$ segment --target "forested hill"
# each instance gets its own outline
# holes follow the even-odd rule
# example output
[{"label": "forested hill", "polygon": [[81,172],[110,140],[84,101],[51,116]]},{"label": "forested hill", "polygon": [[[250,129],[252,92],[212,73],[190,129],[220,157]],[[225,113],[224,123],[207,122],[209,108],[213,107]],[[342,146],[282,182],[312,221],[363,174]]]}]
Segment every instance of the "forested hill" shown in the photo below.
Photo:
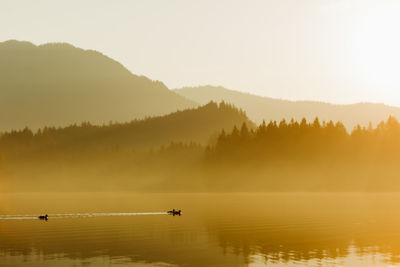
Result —
[{"label": "forested hill", "polygon": [[0,131],[5,131],[13,129],[20,129],[26,126],[35,129],[45,126],[65,126],[77,122],[88,121],[92,123],[100,124],[111,120],[124,122],[137,118],[143,118],[147,116],[164,115],[175,111],[198,106],[197,104],[171,91],[161,82],[151,80],[143,76],[134,75],[118,62],[98,52],[91,50],[84,50],[65,43],[51,43],[37,46],[31,43],[11,40],[0,44]]},{"label": "forested hill", "polygon": [[364,126],[368,126],[370,121],[375,127],[381,120],[386,120],[389,116],[393,116],[400,120],[400,108],[388,106],[383,104],[363,103],[347,105],[335,105],[327,103],[308,101],[290,101],[258,96],[231,90],[222,87],[206,86],[198,87],[187,87],[175,90],[179,94],[187,98],[202,104],[211,101],[225,101],[245,110],[250,119],[259,124],[264,120],[267,121],[274,120],[279,121],[283,119],[289,120],[293,119],[300,121],[303,117],[312,122],[316,116],[325,121],[333,120],[334,121],[341,121],[350,132],[358,124]]},{"label": "forested hill", "polygon": [[26,128],[24,130],[8,132],[0,136],[0,143],[1,151],[5,157],[13,156],[24,156],[31,153],[38,154],[79,152],[88,151],[104,151],[104,149],[133,150],[140,150],[157,149],[161,146],[168,145],[172,142],[179,142],[188,143],[192,142],[205,145],[209,143],[211,137],[222,130],[229,131],[233,129],[235,125],[239,126],[245,123],[250,127],[255,127],[254,123],[249,120],[244,112],[231,105],[223,103],[218,104],[211,102],[206,105],[197,108],[180,111],[164,116],[148,118],[127,123],[115,123],[102,126],[96,126],[86,123],[60,128],[45,127],[34,134],[30,129]]}]

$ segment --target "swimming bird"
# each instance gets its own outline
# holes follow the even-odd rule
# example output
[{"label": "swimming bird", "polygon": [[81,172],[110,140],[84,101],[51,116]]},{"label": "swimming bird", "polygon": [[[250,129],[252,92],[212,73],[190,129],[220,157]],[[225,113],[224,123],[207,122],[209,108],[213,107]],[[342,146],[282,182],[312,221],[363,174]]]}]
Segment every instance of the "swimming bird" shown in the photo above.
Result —
[{"label": "swimming bird", "polygon": [[47,214],[45,215],[40,215],[38,218],[42,220],[47,220],[48,219],[48,215]]},{"label": "swimming bird", "polygon": [[180,216],[181,214],[181,210],[176,210],[174,209],[169,211],[166,213],[173,215],[173,216],[178,215]]}]

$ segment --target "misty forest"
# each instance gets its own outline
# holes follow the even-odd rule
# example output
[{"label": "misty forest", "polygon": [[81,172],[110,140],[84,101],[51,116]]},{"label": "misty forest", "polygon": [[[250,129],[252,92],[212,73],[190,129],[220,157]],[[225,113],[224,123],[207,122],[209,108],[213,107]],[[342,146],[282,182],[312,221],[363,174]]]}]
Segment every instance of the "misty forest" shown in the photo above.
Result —
[{"label": "misty forest", "polygon": [[113,123],[97,126],[88,122],[62,127],[46,127],[33,131],[28,128],[3,133],[0,139],[2,188],[6,191],[47,190],[71,190],[94,191],[98,190],[169,191],[353,191],[391,191],[400,189],[396,174],[399,170],[398,157],[400,150],[400,124],[393,116],[375,127],[356,127],[350,134],[341,122],[320,122],[318,118],[310,122],[305,119],[301,120],[263,122],[258,126],[246,117],[245,112],[229,104],[211,102],[198,108],[180,111],[164,116],[135,120],[128,123]]}]

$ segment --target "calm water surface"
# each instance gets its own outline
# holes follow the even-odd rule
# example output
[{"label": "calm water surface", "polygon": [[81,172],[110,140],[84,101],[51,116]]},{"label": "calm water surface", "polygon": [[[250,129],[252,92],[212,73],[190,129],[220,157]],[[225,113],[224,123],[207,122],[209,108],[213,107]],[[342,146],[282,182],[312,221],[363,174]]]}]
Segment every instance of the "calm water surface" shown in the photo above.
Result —
[{"label": "calm water surface", "polygon": [[[0,194],[0,266],[7,266],[223,266],[400,266],[400,194],[321,193],[253,194],[143,194],[121,193],[31,193],[27,194]],[[170,216],[163,212],[173,208],[184,210],[182,216]],[[36,219],[36,215],[49,213],[49,221]]]}]

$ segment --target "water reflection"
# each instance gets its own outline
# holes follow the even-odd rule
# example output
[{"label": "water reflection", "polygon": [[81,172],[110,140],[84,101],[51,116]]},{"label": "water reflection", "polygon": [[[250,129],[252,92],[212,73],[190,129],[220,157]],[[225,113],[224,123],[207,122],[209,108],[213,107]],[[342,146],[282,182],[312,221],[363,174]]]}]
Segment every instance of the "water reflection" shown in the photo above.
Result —
[{"label": "water reflection", "polygon": [[[237,254],[241,254],[250,262],[253,255],[259,255],[258,259],[263,258],[264,262],[275,263],[282,262],[287,263],[291,262],[318,261],[350,257],[351,256],[364,257],[375,254],[388,263],[398,263],[400,250],[398,239],[400,221],[397,213],[400,202],[400,198],[396,195],[324,194],[270,194],[272,195],[243,196],[232,200],[238,208],[244,205],[247,208],[240,210],[225,209],[223,216],[218,216],[217,210],[215,216],[209,217],[207,223],[209,232],[219,241],[220,246]],[[247,201],[250,200],[259,205],[252,205]],[[238,215],[243,212],[244,216]]]},{"label": "water reflection", "polygon": [[[0,220],[0,263],[14,265],[30,261],[50,266],[55,265],[100,265],[118,263],[125,265],[146,266],[261,266],[267,264],[271,266],[338,266],[376,266],[395,265],[400,263],[400,226],[400,194],[358,194],[354,193],[332,194],[129,194],[77,194],[5,194],[1,195],[0,210],[3,215],[49,214],[49,220]],[[112,213],[114,216],[74,216],[51,219],[51,214],[66,214]],[[173,207],[183,209],[183,216],[174,217],[163,213]],[[145,216],[126,216],[132,212],[140,212],[163,211]]]}]

